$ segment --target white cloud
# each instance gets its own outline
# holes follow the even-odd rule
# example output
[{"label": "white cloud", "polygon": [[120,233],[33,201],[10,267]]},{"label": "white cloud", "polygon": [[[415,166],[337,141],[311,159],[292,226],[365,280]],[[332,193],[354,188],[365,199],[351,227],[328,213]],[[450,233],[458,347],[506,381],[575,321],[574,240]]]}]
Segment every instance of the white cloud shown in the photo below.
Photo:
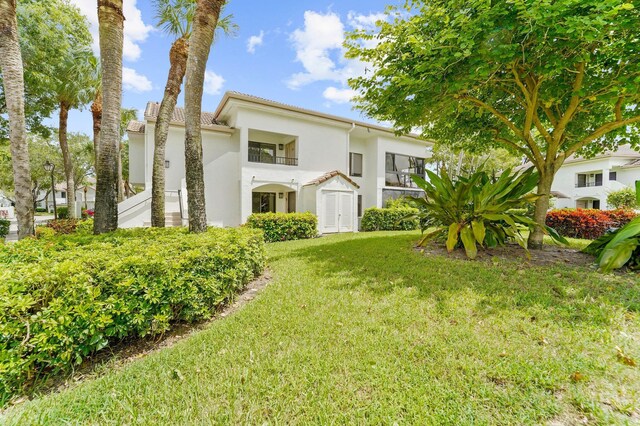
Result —
[{"label": "white cloud", "polygon": [[382,13],[373,13],[366,15],[349,12],[346,19],[346,23],[336,14],[330,11],[325,14],[313,11],[305,11],[304,16],[304,27],[295,30],[291,35],[290,40],[296,52],[296,60],[302,64],[304,71],[293,74],[286,82],[289,88],[296,89],[315,82],[326,81],[338,83],[343,87],[327,87],[323,94],[326,99],[338,103],[347,103],[355,95],[354,91],[348,88],[347,79],[364,75],[367,64],[358,60],[345,59],[344,54],[345,28],[364,29],[373,29],[377,21],[386,19],[386,15]]},{"label": "white cloud", "polygon": [[134,69],[123,67],[122,71],[123,73],[123,88],[126,90],[131,90],[135,92],[144,92],[151,91],[153,87],[151,81],[145,76],[137,73]]},{"label": "white cloud", "polygon": [[264,35],[264,31],[261,30],[259,34],[260,35],[254,35],[250,37],[247,41],[247,52],[251,53],[251,54],[255,53],[256,47],[261,46],[263,43]]},{"label": "white cloud", "polygon": [[328,100],[337,103],[341,104],[345,103],[349,103],[353,97],[357,95],[357,91],[347,88],[341,89],[331,86],[325,89],[323,93],[323,97]]},{"label": "white cloud", "polygon": [[[124,28],[123,56],[125,60],[133,61],[137,60],[141,55],[142,51],[139,44],[144,42],[153,29],[153,25],[147,25],[143,22],[141,11],[136,6],[136,0],[125,0],[123,7],[123,12],[125,17]],[[96,1],[91,0],[71,0],[71,3],[78,7],[83,14],[86,15],[90,24],[90,30],[93,37],[93,49],[98,55],[99,51],[98,18]]]},{"label": "white cloud", "polygon": [[220,93],[224,83],[225,79],[221,76],[212,71],[206,70],[205,73],[204,85],[203,89],[205,93],[212,95],[216,95]]}]

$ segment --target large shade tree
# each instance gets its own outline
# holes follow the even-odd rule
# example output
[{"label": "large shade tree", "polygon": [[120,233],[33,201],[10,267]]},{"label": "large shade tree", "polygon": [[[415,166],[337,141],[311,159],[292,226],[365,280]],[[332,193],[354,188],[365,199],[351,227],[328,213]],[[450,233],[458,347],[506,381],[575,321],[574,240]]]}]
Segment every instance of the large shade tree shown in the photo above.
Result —
[{"label": "large shade tree", "polygon": [[33,197],[31,191],[31,181],[28,148],[26,136],[23,65],[19,42],[15,0],[0,0],[0,72],[2,73],[6,107],[9,119],[9,129],[16,211],[18,223],[18,237],[22,238],[34,234],[34,222]]},{"label": "large shade tree", "polygon": [[[640,142],[638,127],[640,120],[640,13],[633,3],[627,0],[560,0],[556,1],[520,0],[509,1],[415,0],[406,2],[405,10],[390,10],[387,22],[379,22],[375,31],[356,31],[349,36],[347,56],[367,62],[372,71],[350,81],[351,86],[361,92],[356,103],[367,115],[392,122],[400,133],[419,126],[425,136],[450,145],[466,145],[467,149],[484,150],[488,147],[501,146],[518,155],[526,156],[539,172],[538,192],[543,195],[536,201],[535,220],[544,224],[553,177],[566,159],[573,154],[592,154],[627,143],[637,147]],[[539,228],[530,235],[530,246],[538,249],[542,245],[543,230]]]},{"label": "large shade tree", "polygon": [[124,18],[122,0],[97,0],[98,10],[102,85],[102,117],[96,167],[97,182],[96,187],[96,200],[94,220],[94,233],[99,234],[115,230],[118,224],[118,165],[117,158],[120,139],[120,130],[122,95],[122,63]]},{"label": "large shade tree", "polygon": [[[189,40],[193,26],[193,19],[196,7],[196,0],[154,0],[154,6],[156,14],[157,26],[169,35],[175,37],[169,53],[170,67],[154,130],[154,154],[152,180],[152,202],[151,225],[155,227],[164,227],[165,223],[165,159],[166,143],[170,121],[179,96],[186,69],[189,45]],[[228,15],[219,19],[216,26],[227,34],[234,33],[237,27],[231,20],[232,16]]]},{"label": "large shade tree", "polygon": [[222,7],[226,4],[226,0],[198,0],[193,25],[193,30],[190,38],[185,80],[185,160],[186,182],[188,197],[189,231],[195,233],[207,231],[206,213],[201,128],[201,121],[202,99],[205,71],[215,31]]}]

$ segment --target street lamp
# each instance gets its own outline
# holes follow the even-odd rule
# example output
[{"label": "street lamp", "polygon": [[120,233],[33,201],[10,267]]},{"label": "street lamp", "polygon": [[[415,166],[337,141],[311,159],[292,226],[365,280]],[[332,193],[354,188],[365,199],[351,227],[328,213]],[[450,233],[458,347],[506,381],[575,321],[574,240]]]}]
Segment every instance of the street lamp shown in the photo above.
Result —
[{"label": "street lamp", "polygon": [[57,207],[56,203],[55,184],[54,174],[55,166],[54,164],[47,160],[44,165],[44,167],[45,171],[49,172],[51,176],[51,181],[52,195],[53,201],[54,215],[54,219],[57,219]]}]

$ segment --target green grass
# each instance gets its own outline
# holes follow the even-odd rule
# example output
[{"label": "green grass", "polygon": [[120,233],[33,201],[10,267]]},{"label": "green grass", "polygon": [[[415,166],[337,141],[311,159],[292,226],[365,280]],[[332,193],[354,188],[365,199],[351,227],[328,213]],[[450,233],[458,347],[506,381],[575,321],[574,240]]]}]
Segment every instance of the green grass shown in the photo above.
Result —
[{"label": "green grass", "polygon": [[[236,313],[173,346],[119,368],[105,367],[105,374],[68,390],[13,407],[2,420],[8,424],[209,424],[216,423],[327,424],[542,424],[552,421],[575,425],[583,416],[597,423],[632,423],[640,421],[640,371],[617,360],[617,346],[628,356],[640,361],[640,283],[637,275],[605,275],[569,267],[520,269],[517,263],[506,261],[492,264],[420,255],[412,249],[417,232],[338,235],[312,240],[272,244],[268,246],[273,281],[255,300]],[[583,380],[573,381],[571,375],[579,371]]]}]

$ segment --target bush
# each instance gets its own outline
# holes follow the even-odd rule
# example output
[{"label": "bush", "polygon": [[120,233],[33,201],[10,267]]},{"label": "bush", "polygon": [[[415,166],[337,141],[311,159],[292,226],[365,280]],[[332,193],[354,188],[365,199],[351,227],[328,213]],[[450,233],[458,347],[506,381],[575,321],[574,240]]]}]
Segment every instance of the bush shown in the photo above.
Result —
[{"label": "bush", "polygon": [[615,209],[633,209],[638,207],[636,193],[633,189],[629,188],[625,188],[620,190],[609,193],[607,197],[607,205]]},{"label": "bush", "polygon": [[561,235],[572,238],[595,239],[600,237],[605,234],[608,229],[621,227],[630,221],[635,217],[635,213],[627,210],[613,210],[609,211],[593,209],[561,209],[557,210],[552,210],[547,213],[546,220],[547,225],[554,228]]},{"label": "bush", "polygon": [[35,235],[36,239],[50,239],[55,237],[56,233],[56,231],[52,228],[45,225],[46,226],[36,226],[35,231]]},{"label": "bush", "polygon": [[93,234],[94,219],[90,218],[88,219],[82,220],[78,222],[77,221],[76,229],[76,233],[80,234],[89,235]]},{"label": "bush", "polygon": [[0,219],[0,240],[4,239],[9,233],[10,225],[10,221],[6,219]]},{"label": "bush", "polygon": [[640,270],[640,216],[633,219],[624,226],[613,232],[605,234],[594,241],[582,251],[597,256],[597,264],[603,272],[608,272],[622,267],[626,265],[631,270]]},{"label": "bush", "polygon": [[378,208],[372,207],[365,210],[361,222],[361,230],[366,232],[373,231],[417,230],[419,226],[418,220],[414,218],[409,219],[405,219],[406,217],[418,214],[418,209],[410,207]]},{"label": "bush", "polygon": [[67,219],[69,218],[69,214],[68,207],[57,207],[57,219]]},{"label": "bush", "polygon": [[384,208],[394,209],[395,208],[404,208],[409,207],[416,208],[415,201],[411,197],[405,196],[401,196],[397,198],[391,198],[387,199],[385,203]]},{"label": "bush", "polygon": [[246,225],[250,228],[259,229],[263,230],[265,241],[270,242],[305,239],[316,237],[318,233],[317,228],[318,221],[316,216],[308,212],[304,213],[254,213],[248,217]]},{"label": "bush", "polygon": [[58,234],[64,235],[71,234],[75,232],[79,221],[76,219],[55,219],[47,222],[46,226],[54,230]]},{"label": "bush", "polygon": [[12,396],[33,384],[34,378],[44,379],[50,374],[68,370],[92,354],[121,339],[162,334],[176,321],[192,322],[210,318],[216,309],[263,270],[265,257],[262,232],[248,229],[211,229],[201,234],[190,234],[180,228],[122,230],[98,236],[77,234],[57,237],[50,240],[25,239],[15,244],[0,247],[0,305],[0,406]]},{"label": "bush", "polygon": [[37,207],[36,209],[35,207],[35,212],[40,213],[46,213],[47,211],[47,209],[45,208]]}]

